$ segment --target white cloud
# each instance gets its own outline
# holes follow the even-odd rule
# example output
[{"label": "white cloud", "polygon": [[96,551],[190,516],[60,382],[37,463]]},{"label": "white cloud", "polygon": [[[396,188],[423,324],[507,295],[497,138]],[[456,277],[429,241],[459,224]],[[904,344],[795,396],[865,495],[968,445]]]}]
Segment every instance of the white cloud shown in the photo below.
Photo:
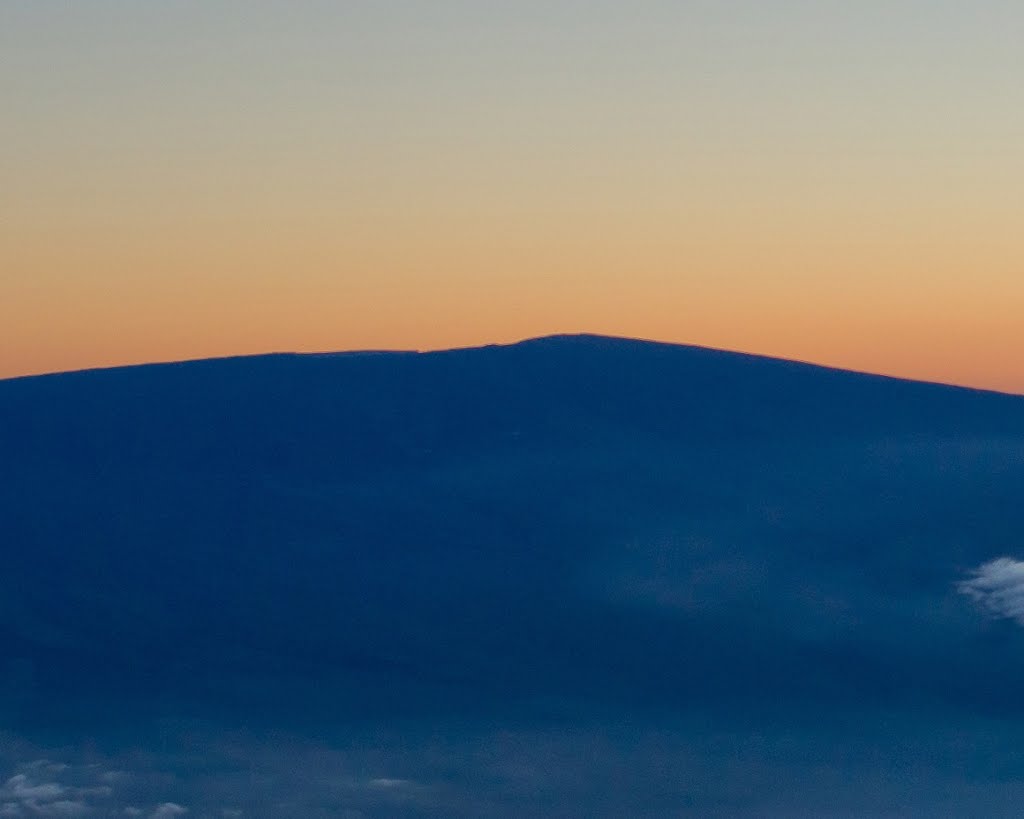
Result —
[{"label": "white cloud", "polygon": [[54,782],[39,784],[34,784],[25,774],[19,774],[10,778],[6,783],[1,793],[7,798],[23,801],[50,801],[55,800],[65,794],[66,790],[62,785]]},{"label": "white cloud", "polygon": [[158,806],[151,815],[152,819],[170,819],[188,812],[187,808],[172,802],[167,802]]},{"label": "white cloud", "polygon": [[[67,798],[78,795],[74,790],[55,782],[36,783],[25,774],[18,774],[8,779],[0,791],[1,808],[0,816],[35,816],[68,817],[82,816],[90,812],[90,808],[82,800]],[[41,767],[37,764],[31,768],[38,769]]]},{"label": "white cloud", "polygon": [[1006,557],[1002,557],[984,564],[973,571],[971,578],[958,584],[958,590],[969,597],[996,616],[1015,620],[1019,625],[1024,625],[1024,562]]},{"label": "white cloud", "polygon": [[[0,787],[0,817],[79,817],[94,813],[96,800],[108,800],[113,794],[112,788],[107,785],[94,785],[90,787],[64,783],[53,778],[76,773],[68,765],[61,763],[52,763],[46,760],[37,760],[19,766],[22,771],[6,780]],[[90,766],[77,768],[77,779],[81,782],[82,774],[91,775]]]}]

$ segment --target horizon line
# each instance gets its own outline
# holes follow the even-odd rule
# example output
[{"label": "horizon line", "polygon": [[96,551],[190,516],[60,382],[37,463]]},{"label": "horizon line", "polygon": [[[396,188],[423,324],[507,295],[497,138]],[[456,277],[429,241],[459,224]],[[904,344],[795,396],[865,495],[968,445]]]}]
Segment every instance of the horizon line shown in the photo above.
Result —
[{"label": "horizon line", "polygon": [[169,367],[193,364],[263,358],[286,357],[344,357],[408,355],[420,356],[514,347],[535,342],[559,340],[586,339],[643,344],[678,348],[752,358],[847,374],[970,391],[1016,397],[1024,397],[1024,393],[936,380],[903,376],[763,353],[684,342],[667,341],[650,338],[586,332],[552,333],[522,338],[509,342],[492,342],[426,349],[380,348],[337,350],[271,350],[259,352],[135,362],[0,377],[0,384],[28,379],[50,378],[151,367]]}]

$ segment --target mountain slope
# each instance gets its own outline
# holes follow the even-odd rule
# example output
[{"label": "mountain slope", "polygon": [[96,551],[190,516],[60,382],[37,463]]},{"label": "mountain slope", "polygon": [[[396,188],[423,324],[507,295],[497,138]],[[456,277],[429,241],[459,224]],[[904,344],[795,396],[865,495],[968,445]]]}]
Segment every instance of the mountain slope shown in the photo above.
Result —
[{"label": "mountain slope", "polygon": [[[706,349],[590,336],[563,336],[504,346],[423,354],[279,355],[103,370],[0,382],[0,534],[6,571],[0,577],[0,638],[7,651],[3,720],[15,732],[65,738],[96,712],[137,725],[168,711],[224,721],[255,720],[298,732],[411,720],[571,724],[582,711],[625,719],[736,718],[802,721],[810,714],[936,708],[942,725],[968,718],[1019,719],[1024,647],[1015,625],[986,618],[955,585],[986,560],[1014,553],[1024,520],[1024,398],[864,375]],[[545,810],[513,800],[512,815]]]}]

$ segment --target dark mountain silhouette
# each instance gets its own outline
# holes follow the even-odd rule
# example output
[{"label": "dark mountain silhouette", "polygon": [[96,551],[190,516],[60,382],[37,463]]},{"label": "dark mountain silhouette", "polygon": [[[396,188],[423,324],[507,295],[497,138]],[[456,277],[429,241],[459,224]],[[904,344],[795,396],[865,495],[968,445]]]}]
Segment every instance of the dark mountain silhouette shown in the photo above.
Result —
[{"label": "dark mountain silhouette", "polygon": [[[1006,790],[979,795],[977,784],[1024,774],[1024,759],[982,725],[997,719],[1009,736],[1023,718],[1024,640],[1012,621],[995,621],[976,608],[957,586],[975,567],[1004,554],[1013,557],[1024,527],[1024,398],[866,375],[741,354],[597,336],[552,336],[511,345],[433,353],[274,355],[110,369],[0,381],[0,730],[47,747],[86,735],[105,748],[141,742],[147,725],[184,716],[342,742],[358,730],[405,725],[472,734],[479,726],[531,726],[560,741],[596,730],[601,737],[565,751],[566,759],[605,746],[596,781],[585,766],[542,792],[504,790],[480,773],[448,774],[460,795],[394,803],[378,815],[822,815],[814,806],[837,778],[851,787],[846,815],[886,811],[899,802],[922,815],[979,799],[993,815],[1016,794]],[[716,730],[759,739],[773,749],[731,773],[709,748]],[[649,767],[700,737],[699,759],[717,760],[687,786]],[[657,725],[674,737],[672,753],[622,759],[624,747],[650,749],[651,733],[622,725]],[[800,777],[802,757],[856,747],[857,760]],[[917,749],[895,745],[885,726],[898,723]],[[794,785],[783,795],[770,785],[783,765]],[[981,746],[937,740],[959,727]]]}]

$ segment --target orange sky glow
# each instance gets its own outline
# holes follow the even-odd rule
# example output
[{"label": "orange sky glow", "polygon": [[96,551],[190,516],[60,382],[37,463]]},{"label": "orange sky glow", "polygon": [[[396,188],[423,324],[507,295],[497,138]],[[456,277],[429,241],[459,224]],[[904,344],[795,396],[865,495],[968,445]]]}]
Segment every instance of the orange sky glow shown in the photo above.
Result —
[{"label": "orange sky glow", "polygon": [[1018,81],[1024,12],[1005,4],[971,12],[917,3],[808,4],[642,2],[628,14],[614,3],[496,3],[486,12],[462,2],[349,4],[315,2],[134,4],[97,0],[73,6],[14,1],[0,9],[5,150],[0,165],[0,377],[133,363],[267,352],[386,348],[433,349],[511,341],[547,333],[594,332],[720,347],[888,374],[1024,393],[1024,249],[1018,228],[1024,192],[1024,88]]}]

